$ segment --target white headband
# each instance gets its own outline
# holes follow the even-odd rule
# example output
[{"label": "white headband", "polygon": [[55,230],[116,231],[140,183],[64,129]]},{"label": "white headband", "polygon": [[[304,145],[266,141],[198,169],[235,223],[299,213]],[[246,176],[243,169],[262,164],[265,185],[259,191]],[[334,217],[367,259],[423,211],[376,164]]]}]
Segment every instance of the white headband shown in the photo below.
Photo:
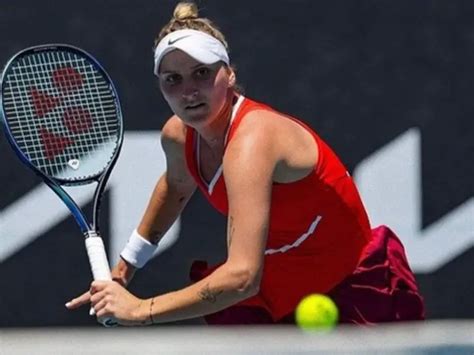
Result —
[{"label": "white headband", "polygon": [[160,63],[164,56],[172,50],[178,49],[184,52],[199,62],[205,64],[211,64],[222,61],[229,65],[229,57],[226,49],[222,43],[212,36],[200,31],[188,29],[178,30],[170,33],[161,40],[155,50],[154,57],[154,74],[158,76]]}]

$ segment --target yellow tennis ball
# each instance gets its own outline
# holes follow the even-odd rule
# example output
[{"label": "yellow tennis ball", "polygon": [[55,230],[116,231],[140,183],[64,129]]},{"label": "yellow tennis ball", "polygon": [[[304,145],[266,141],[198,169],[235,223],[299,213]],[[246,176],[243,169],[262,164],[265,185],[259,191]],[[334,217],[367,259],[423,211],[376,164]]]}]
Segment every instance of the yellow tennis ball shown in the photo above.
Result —
[{"label": "yellow tennis ball", "polygon": [[336,324],[339,317],[339,312],[335,303],[327,296],[320,294],[312,294],[303,298],[297,306],[295,316],[297,325],[305,330],[331,330]]}]

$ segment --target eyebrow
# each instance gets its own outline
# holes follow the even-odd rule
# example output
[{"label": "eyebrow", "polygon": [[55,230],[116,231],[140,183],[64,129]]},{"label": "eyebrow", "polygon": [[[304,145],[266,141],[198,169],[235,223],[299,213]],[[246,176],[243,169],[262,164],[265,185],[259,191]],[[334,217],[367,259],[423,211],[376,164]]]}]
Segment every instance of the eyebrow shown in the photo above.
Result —
[{"label": "eyebrow", "polygon": [[[199,63],[191,67],[191,70],[194,70],[200,67],[204,66],[206,67],[210,66],[210,65],[202,63]],[[161,71],[160,74],[168,74],[177,73],[176,71],[168,70],[169,71],[164,70],[166,71]]]}]

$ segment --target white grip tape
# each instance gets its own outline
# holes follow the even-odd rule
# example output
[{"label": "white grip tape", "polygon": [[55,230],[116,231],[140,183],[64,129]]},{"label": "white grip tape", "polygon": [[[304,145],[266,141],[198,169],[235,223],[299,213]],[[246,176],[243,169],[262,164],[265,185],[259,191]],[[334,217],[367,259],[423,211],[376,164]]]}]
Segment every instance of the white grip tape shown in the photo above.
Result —
[{"label": "white grip tape", "polygon": [[103,241],[100,237],[91,237],[86,239],[86,247],[89,259],[94,280],[112,280],[111,275]]},{"label": "white grip tape", "polygon": [[[104,246],[103,241],[100,237],[89,237],[85,239],[86,248],[94,280],[104,280],[102,281],[112,280],[111,274]],[[98,320],[100,323],[107,327],[115,326],[118,323],[112,318],[106,318],[100,317]],[[94,309],[91,307],[89,314],[94,316],[95,312]]]}]

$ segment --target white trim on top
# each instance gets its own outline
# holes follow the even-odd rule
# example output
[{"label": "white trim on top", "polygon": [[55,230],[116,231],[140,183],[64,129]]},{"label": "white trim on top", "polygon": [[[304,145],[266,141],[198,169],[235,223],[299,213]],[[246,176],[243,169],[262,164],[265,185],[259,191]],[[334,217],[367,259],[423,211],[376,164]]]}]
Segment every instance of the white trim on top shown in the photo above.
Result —
[{"label": "white trim on top", "polygon": [[211,195],[216,184],[218,180],[222,174],[223,170],[223,165],[221,164],[217,170],[213,178],[210,182],[208,186],[208,191],[209,195]]},{"label": "white trim on top", "polygon": [[[209,184],[206,181],[203,177],[201,173],[200,162],[200,137],[198,133],[197,139],[196,154],[197,168],[199,176],[202,181],[207,186],[209,195],[211,195],[215,186],[223,171],[223,167],[222,163],[216,171],[214,175]],[[228,128],[226,132],[224,143],[225,144],[227,143],[228,135],[230,131],[231,126],[235,118],[237,112],[245,98],[243,95],[240,95],[237,101],[233,107],[229,124]]]},{"label": "white trim on top", "polygon": [[270,255],[278,253],[284,253],[293,248],[297,247],[306,240],[309,236],[313,234],[317,226],[323,217],[321,216],[319,214],[311,224],[308,230],[295,240],[292,244],[288,244],[281,247],[277,249],[266,249],[264,254],[266,255]]}]

